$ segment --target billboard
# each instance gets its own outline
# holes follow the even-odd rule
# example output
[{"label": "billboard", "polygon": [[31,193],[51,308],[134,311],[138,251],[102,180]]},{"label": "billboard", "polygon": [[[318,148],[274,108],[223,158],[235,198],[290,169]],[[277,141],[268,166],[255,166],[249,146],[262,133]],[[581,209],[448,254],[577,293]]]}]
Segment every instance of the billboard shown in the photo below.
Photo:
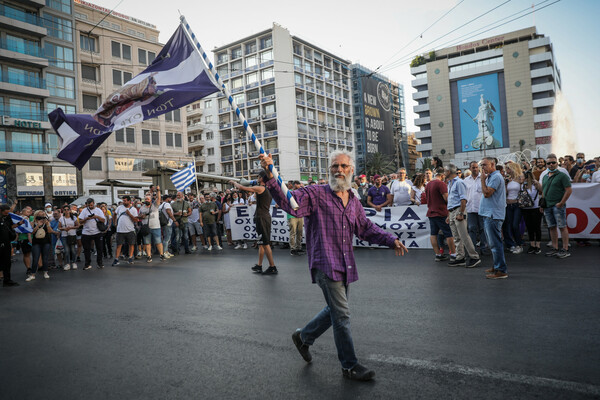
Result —
[{"label": "billboard", "polygon": [[499,79],[498,72],[457,81],[458,106],[460,115],[460,152],[465,152],[506,147],[503,140],[502,113],[503,102],[501,103],[499,91]]},{"label": "billboard", "polygon": [[370,77],[362,77],[362,88],[364,119],[364,128],[366,143],[366,155],[378,153],[394,156],[395,152],[392,102],[393,98],[391,93],[389,84]]}]

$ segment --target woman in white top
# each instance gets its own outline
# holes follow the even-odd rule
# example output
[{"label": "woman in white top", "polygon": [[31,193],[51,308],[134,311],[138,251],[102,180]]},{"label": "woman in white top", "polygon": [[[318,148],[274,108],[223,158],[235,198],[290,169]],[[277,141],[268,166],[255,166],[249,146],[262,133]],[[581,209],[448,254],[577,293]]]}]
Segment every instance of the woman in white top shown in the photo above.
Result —
[{"label": "woman in white top", "polygon": [[419,205],[421,205],[421,196],[425,189],[425,182],[426,178],[425,174],[419,174],[415,177],[414,181],[414,185],[413,183],[412,189],[414,193],[414,204]]},{"label": "woman in white top", "polygon": [[[152,244],[155,245],[160,255],[161,260],[165,260],[161,235],[161,229],[159,215],[159,208],[158,206],[161,202],[161,198],[160,189],[157,190],[157,197],[153,202],[152,195],[146,195],[142,206],[140,210],[139,218],[141,222],[141,229],[147,230],[149,232],[142,237],[144,250],[146,254],[148,263],[152,263]],[[145,224],[148,228],[144,228]]]},{"label": "woman in white top", "polygon": [[65,264],[63,268],[64,270],[77,269],[76,259],[77,231],[79,227],[79,223],[77,218],[71,214],[71,210],[69,206],[65,206],[63,209],[63,214],[58,221],[59,223],[58,228],[61,233],[61,240],[64,249],[63,251]]},{"label": "woman in white top", "polygon": [[522,216],[521,210],[517,203],[517,197],[520,190],[523,179],[522,168],[516,163],[510,162],[505,165],[506,175],[508,179],[506,187],[506,215],[503,226],[504,238],[506,244],[515,255],[523,252],[523,242],[520,230],[520,224]]},{"label": "woman in white top", "polygon": [[[245,198],[246,195],[245,192],[240,193],[236,192],[231,193],[232,199],[232,207],[248,204]],[[236,245],[234,249],[247,249],[247,245],[244,240],[238,240]]]},{"label": "woman in white top", "polygon": [[541,225],[543,212],[539,207],[539,200],[542,194],[542,187],[540,183],[534,179],[533,174],[528,170],[525,174],[525,180],[523,184],[523,190],[525,190],[533,202],[532,206],[521,209],[525,222],[530,242],[530,246],[527,252],[529,254],[541,254]]},{"label": "woman in white top", "polygon": [[223,200],[222,211],[226,233],[227,241],[229,246],[233,246],[234,244],[232,240],[231,233],[231,229],[230,216],[229,212],[232,206],[232,194],[227,194]]}]

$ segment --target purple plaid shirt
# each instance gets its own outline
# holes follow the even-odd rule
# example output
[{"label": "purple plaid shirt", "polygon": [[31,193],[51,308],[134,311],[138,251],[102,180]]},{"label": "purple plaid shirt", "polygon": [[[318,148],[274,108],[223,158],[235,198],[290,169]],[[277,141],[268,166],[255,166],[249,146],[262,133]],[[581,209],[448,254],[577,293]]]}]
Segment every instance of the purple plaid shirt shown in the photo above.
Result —
[{"label": "purple plaid shirt", "polygon": [[355,262],[353,248],[354,234],[362,240],[394,247],[395,236],[385,232],[367,218],[359,199],[350,190],[348,205],[344,207],[341,199],[331,189],[329,185],[312,185],[293,191],[293,195],[299,206],[299,210],[293,210],[275,179],[267,181],[266,186],[281,209],[296,217],[304,217],[304,223],[309,264],[314,283],[313,269],[319,269],[334,281],[344,281],[347,285],[359,279]]}]

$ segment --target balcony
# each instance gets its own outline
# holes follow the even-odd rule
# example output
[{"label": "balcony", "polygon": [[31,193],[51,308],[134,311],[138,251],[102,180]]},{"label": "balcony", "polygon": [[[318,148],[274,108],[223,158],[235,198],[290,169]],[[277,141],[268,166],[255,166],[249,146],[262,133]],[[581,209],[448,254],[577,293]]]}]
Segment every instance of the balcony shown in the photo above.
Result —
[{"label": "balcony", "polygon": [[190,149],[195,148],[193,149],[204,147],[206,144],[207,143],[203,140],[195,140],[193,141],[189,141],[188,144],[188,148]]},{"label": "balcony", "polygon": [[203,109],[200,107],[192,108],[194,107],[188,106],[186,109],[187,117],[189,118],[203,115]]},{"label": "balcony", "polygon": [[425,103],[427,104],[418,105],[413,107],[413,111],[416,113],[425,112],[430,110],[429,104]]},{"label": "balcony", "polygon": [[416,146],[416,150],[419,152],[428,151],[432,150],[432,143],[427,143],[423,144],[417,144]]},{"label": "balcony", "polygon": [[43,25],[43,21],[39,16],[27,13],[18,9],[0,3],[0,26],[12,30],[40,37],[47,36],[47,29]]},{"label": "balcony", "polygon": [[27,95],[39,97],[49,97],[49,92],[46,88],[46,84],[44,79],[36,78],[23,75],[11,74],[5,75],[3,74],[0,78],[0,91],[11,92],[18,95]]},{"label": "balcony", "polygon": [[426,125],[431,123],[431,121],[430,117],[424,117],[422,118],[418,118],[414,120],[415,125],[417,126]]},{"label": "balcony", "polygon": [[422,91],[414,93],[412,95],[413,100],[423,99],[424,98],[428,98],[428,90],[424,90],[426,91]]},{"label": "balcony", "polygon": [[8,142],[4,140],[0,140],[0,158],[3,158],[11,160],[42,161],[52,162],[52,158],[49,147],[47,143],[42,143],[24,142],[16,141]]},{"label": "balcony", "polygon": [[187,127],[187,132],[190,133],[195,132],[199,132],[205,129],[205,125],[199,122],[194,123],[190,124]]},{"label": "balcony", "polygon": [[43,52],[40,46],[25,43],[9,39],[0,39],[0,58],[11,61],[36,67],[46,67],[50,64],[47,59],[43,57]]},{"label": "balcony", "polygon": [[42,129],[51,129],[51,127],[48,122],[47,112],[40,110],[33,110],[29,108],[12,106],[5,106],[5,108],[0,107],[0,115],[5,115],[9,117],[18,120],[43,121],[42,124],[43,125]]}]

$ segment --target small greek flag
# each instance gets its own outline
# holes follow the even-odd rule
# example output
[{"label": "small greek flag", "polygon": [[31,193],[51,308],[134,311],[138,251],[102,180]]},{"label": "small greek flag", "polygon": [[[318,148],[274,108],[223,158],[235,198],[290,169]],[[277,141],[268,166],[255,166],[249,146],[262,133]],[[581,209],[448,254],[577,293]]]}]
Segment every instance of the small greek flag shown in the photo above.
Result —
[{"label": "small greek flag", "polygon": [[177,190],[178,191],[183,191],[193,183],[196,181],[196,176],[195,165],[194,161],[185,168],[179,171],[173,175],[170,178]]},{"label": "small greek flag", "polygon": [[23,224],[16,227],[15,230],[18,233],[30,233],[34,230],[33,229],[28,219],[20,216],[13,213],[9,213],[10,216],[13,223],[13,224],[17,224],[24,220],[25,221]]}]

